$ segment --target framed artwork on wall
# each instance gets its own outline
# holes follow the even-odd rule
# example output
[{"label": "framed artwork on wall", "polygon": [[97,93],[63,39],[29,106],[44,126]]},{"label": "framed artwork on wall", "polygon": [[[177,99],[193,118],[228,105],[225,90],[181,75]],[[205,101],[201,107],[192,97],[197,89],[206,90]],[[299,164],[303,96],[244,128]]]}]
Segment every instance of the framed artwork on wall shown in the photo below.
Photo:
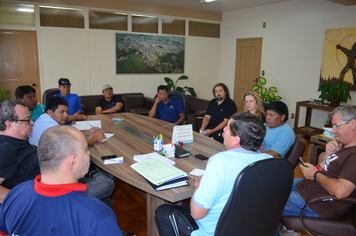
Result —
[{"label": "framed artwork on wall", "polygon": [[140,34],[116,33],[115,37],[116,43],[115,42],[116,50],[116,74],[141,73],[184,73],[185,42],[185,37],[169,36],[164,36]]},{"label": "framed artwork on wall", "polygon": [[324,44],[320,77],[319,87],[323,85],[328,82],[332,84],[342,80],[347,82],[350,91],[356,91],[356,27],[352,28],[346,28],[328,29],[325,31]]}]

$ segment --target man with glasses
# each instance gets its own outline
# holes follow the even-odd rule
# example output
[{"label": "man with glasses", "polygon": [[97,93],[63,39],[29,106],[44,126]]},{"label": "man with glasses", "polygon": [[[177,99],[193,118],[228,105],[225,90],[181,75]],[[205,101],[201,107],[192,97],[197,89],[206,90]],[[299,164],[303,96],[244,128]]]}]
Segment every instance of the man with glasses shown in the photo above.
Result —
[{"label": "man with glasses", "polygon": [[[319,163],[316,167],[309,163],[299,164],[304,175],[305,179],[294,179],[292,190],[282,216],[299,216],[305,204],[305,201],[311,196],[318,194],[330,194],[340,198],[344,198],[350,196],[356,196],[356,177],[355,173],[356,165],[356,106],[347,105],[343,106],[339,106],[330,113],[329,117],[332,121],[333,127],[332,131],[335,135],[332,141],[328,142],[326,146],[326,151],[319,155]],[[338,202],[333,202],[333,204],[314,204],[304,210],[304,216],[318,218],[338,218],[350,208],[353,204]]]},{"label": "man with glasses", "polygon": [[[40,170],[38,161],[37,150],[28,141],[28,136],[30,136],[32,132],[33,121],[29,110],[25,103],[15,100],[7,100],[0,103],[0,151],[1,155],[0,162],[0,203],[2,203],[5,197],[11,189],[23,182],[29,180],[33,180],[36,176],[40,174]],[[110,197],[115,187],[114,182],[107,173],[100,171],[89,178],[85,177],[80,179],[81,182],[86,184],[87,186],[86,192],[91,195],[101,200],[110,207],[112,208]],[[64,99],[56,97],[50,99],[56,100],[59,99],[67,103]]]},{"label": "man with glasses", "polygon": [[10,190],[17,185],[29,179],[33,179],[40,174],[36,149],[28,143],[27,138],[32,132],[32,126],[34,123],[28,107],[27,107],[25,103],[15,100],[4,100],[0,105],[0,151],[1,155],[0,162],[0,203],[2,203],[5,197]]}]

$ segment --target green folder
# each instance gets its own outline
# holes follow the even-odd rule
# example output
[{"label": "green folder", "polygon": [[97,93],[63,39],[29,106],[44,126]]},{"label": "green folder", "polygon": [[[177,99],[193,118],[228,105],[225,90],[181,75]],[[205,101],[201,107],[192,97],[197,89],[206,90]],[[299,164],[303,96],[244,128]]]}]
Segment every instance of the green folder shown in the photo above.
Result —
[{"label": "green folder", "polygon": [[131,167],[149,181],[154,184],[159,186],[160,185],[174,180],[180,178],[187,176],[188,175],[184,172],[175,167],[168,164],[159,159],[152,159],[152,160],[140,162],[138,163],[132,164]]}]

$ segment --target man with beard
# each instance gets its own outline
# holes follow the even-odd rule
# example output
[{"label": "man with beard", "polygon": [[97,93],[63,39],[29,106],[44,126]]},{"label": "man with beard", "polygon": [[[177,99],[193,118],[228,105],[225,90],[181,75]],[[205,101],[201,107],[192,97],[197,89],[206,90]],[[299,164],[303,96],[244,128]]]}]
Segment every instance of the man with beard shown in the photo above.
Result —
[{"label": "man with beard", "polygon": [[229,117],[237,111],[236,105],[234,101],[230,97],[229,91],[226,85],[222,83],[219,83],[214,86],[213,91],[215,98],[210,101],[206,114],[203,119],[201,128],[199,132],[207,136],[212,137],[219,142],[223,143],[223,136],[222,138],[223,128],[227,125]]},{"label": "man with beard", "polygon": [[159,119],[172,123],[176,125],[180,125],[185,119],[185,115],[183,107],[180,101],[170,98],[167,86],[161,85],[157,87],[157,96],[154,104],[149,113],[149,117],[155,118],[154,117],[158,116]]}]

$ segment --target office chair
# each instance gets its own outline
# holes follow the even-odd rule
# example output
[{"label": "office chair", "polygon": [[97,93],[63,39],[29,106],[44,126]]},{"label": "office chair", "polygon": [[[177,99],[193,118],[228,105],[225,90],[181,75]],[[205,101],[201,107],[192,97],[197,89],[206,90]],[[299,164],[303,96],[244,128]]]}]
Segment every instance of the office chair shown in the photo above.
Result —
[{"label": "office chair", "polygon": [[45,106],[47,102],[53,95],[60,93],[60,90],[57,88],[52,88],[48,89],[43,93],[42,98],[42,102]]},{"label": "office chair", "polygon": [[[237,235],[272,236],[276,233],[283,210],[291,191],[294,173],[293,168],[290,162],[283,158],[271,158],[259,161],[249,165],[242,170],[237,177],[231,194],[221,214],[215,229],[215,236]],[[168,213],[177,236],[180,234],[175,223],[175,218],[177,214],[182,215],[174,209]],[[188,214],[191,220],[185,219],[190,222],[192,229],[198,229],[192,217]]]},{"label": "office chair", "polygon": [[[289,230],[293,230],[299,232],[306,232],[311,235],[318,236],[333,236],[337,235],[348,236],[352,236],[356,235],[356,197],[350,197],[339,199],[331,195],[327,195],[319,194],[310,197],[307,199],[306,204],[300,216],[287,216],[281,218],[281,223]],[[322,204],[333,204],[334,201],[338,201],[345,202],[353,204],[353,205],[345,214],[340,217],[336,219],[327,219],[315,218],[303,217],[304,209],[313,204],[323,202]]]},{"label": "office chair", "polygon": [[186,95],[182,92],[178,91],[173,91],[169,93],[169,96],[174,99],[179,100],[182,104],[184,111],[185,117],[185,121],[182,123],[183,125],[186,124],[188,117],[188,99]]},{"label": "office chair", "polygon": [[299,162],[299,157],[302,157],[307,145],[307,144],[304,138],[298,135],[296,135],[296,139],[294,143],[291,147],[287,154],[286,153],[285,159],[289,160],[291,163],[293,167],[293,169],[296,167]]}]

